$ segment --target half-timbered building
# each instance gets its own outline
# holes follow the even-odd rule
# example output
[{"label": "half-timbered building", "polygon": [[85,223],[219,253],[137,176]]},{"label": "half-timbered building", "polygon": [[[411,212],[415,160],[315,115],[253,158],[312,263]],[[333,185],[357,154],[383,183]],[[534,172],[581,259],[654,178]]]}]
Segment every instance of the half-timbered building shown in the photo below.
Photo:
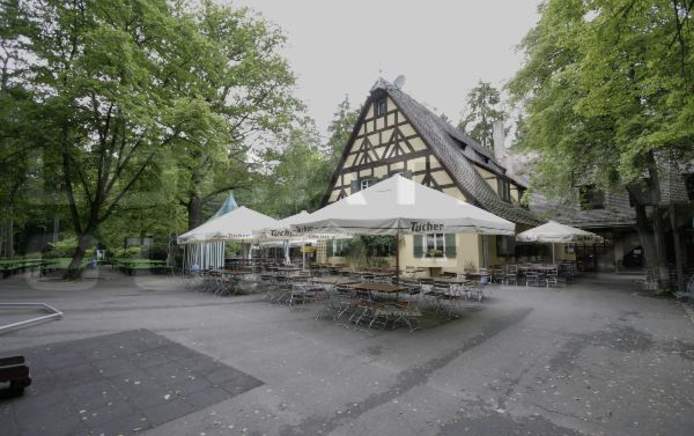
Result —
[{"label": "half-timbered building", "polygon": [[[516,224],[518,232],[539,224],[540,220],[520,204],[520,200],[526,187],[506,174],[506,169],[495,160],[494,152],[471,138],[391,83],[379,79],[373,87],[362,109],[323,199],[323,205],[336,201],[397,173],[491,212]],[[444,235],[430,234],[404,237],[400,247],[400,263],[402,267],[426,267],[443,271],[460,271],[488,265],[504,263],[505,257],[513,255],[512,238],[469,234]],[[339,262],[339,249],[329,246],[323,254],[324,260]]]}]

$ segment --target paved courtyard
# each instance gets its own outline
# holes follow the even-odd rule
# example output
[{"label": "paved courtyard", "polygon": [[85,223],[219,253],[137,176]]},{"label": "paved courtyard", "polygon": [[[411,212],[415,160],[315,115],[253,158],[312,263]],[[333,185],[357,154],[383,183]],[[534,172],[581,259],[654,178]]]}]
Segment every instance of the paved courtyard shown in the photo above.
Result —
[{"label": "paved courtyard", "polygon": [[[677,302],[640,293],[633,276],[588,276],[564,290],[494,287],[489,300],[481,305],[471,304],[460,319],[409,334],[406,330],[382,331],[356,329],[313,318],[315,306],[292,311],[263,301],[261,295],[221,298],[185,290],[176,280],[155,276],[125,277],[108,272],[73,283],[33,277],[17,277],[0,281],[1,302],[42,301],[65,311],[65,319],[0,336],[0,354],[25,353],[35,380],[22,399],[0,400],[0,434],[91,434],[210,435],[218,434],[343,435],[366,434],[393,435],[523,434],[542,435],[690,435],[694,426],[694,324]],[[0,322],[19,319],[21,313],[0,313]]]}]

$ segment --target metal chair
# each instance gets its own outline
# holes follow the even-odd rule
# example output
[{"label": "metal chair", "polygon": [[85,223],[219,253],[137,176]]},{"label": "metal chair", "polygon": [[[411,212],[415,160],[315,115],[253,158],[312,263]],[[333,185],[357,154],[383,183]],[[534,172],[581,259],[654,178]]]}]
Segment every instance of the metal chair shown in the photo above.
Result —
[{"label": "metal chair", "polygon": [[531,270],[527,271],[525,276],[526,280],[526,287],[531,286],[540,286],[541,280],[540,273],[536,271],[529,271]]},{"label": "metal chair", "polygon": [[512,283],[515,285],[519,284],[518,283],[518,270],[517,265],[508,265],[506,271],[504,278],[503,284],[508,285]]}]

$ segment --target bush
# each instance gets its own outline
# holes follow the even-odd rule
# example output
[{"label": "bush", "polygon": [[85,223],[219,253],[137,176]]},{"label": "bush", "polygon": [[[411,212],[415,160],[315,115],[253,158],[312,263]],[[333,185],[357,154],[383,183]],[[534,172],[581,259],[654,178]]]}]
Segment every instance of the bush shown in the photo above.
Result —
[{"label": "bush", "polygon": [[56,242],[48,244],[50,248],[46,253],[44,257],[49,258],[55,258],[72,257],[74,253],[77,246],[78,242],[76,237],[69,237]]},{"label": "bush", "polygon": [[354,238],[349,248],[349,252],[347,253],[346,257],[349,263],[354,270],[359,270],[363,269],[367,266],[368,262],[367,257],[367,247],[363,240],[359,238]]},{"label": "bush", "polygon": [[160,242],[154,242],[149,248],[149,258],[156,260],[166,260],[168,256],[168,242],[164,242],[158,241]]},{"label": "bush", "polygon": [[112,252],[113,258],[123,258],[132,259],[141,257],[141,246],[129,246],[131,247],[114,249]]}]

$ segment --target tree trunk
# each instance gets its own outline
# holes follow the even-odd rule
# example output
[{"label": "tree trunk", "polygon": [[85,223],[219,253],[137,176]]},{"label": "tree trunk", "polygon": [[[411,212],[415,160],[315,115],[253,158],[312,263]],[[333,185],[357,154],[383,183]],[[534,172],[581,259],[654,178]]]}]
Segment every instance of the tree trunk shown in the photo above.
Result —
[{"label": "tree trunk", "polygon": [[201,218],[202,210],[202,200],[197,194],[192,195],[188,204],[187,210],[188,214],[188,230],[198,227],[201,223],[202,217]]},{"label": "tree trunk", "polygon": [[675,254],[676,283],[674,287],[676,291],[682,292],[686,292],[686,280],[684,271],[685,253],[681,239],[677,220],[676,207],[675,205],[671,204],[669,209],[670,221],[673,237],[673,242]]},{"label": "tree trunk", "polygon": [[654,207],[653,218],[653,225],[655,245],[655,251],[657,259],[656,272],[657,284],[658,288],[656,292],[660,293],[670,288],[670,281],[669,270],[667,264],[667,256],[664,237],[664,224],[662,218],[662,211],[659,207]]},{"label": "tree trunk", "polygon": [[651,271],[655,274],[658,262],[657,260],[655,242],[653,231],[653,227],[651,226],[646,213],[644,204],[638,202],[635,204],[636,220],[636,227],[642,247],[644,256],[646,263],[646,270]]},{"label": "tree trunk", "polygon": [[647,196],[646,201],[639,201],[643,204],[648,204],[653,207],[652,222],[655,260],[651,263],[656,281],[656,292],[659,293],[664,291],[669,288],[670,283],[669,271],[667,265],[667,255],[665,245],[664,223],[662,217],[660,175],[658,165],[652,152],[647,155],[647,160],[646,164],[649,176],[646,182],[647,190]]},{"label": "tree trunk", "polygon": [[93,231],[94,226],[90,225],[78,238],[78,243],[70,263],[64,277],[66,279],[72,280],[80,278],[83,270],[82,267],[82,261],[87,248],[94,242]]},{"label": "tree trunk", "polygon": [[10,215],[8,219],[7,232],[7,257],[10,258],[14,257],[15,252],[14,251],[14,221],[12,215],[12,211],[10,211]]},{"label": "tree trunk", "polygon": [[52,242],[54,243],[58,241],[59,237],[60,229],[60,220],[58,215],[54,215],[53,221]]}]

